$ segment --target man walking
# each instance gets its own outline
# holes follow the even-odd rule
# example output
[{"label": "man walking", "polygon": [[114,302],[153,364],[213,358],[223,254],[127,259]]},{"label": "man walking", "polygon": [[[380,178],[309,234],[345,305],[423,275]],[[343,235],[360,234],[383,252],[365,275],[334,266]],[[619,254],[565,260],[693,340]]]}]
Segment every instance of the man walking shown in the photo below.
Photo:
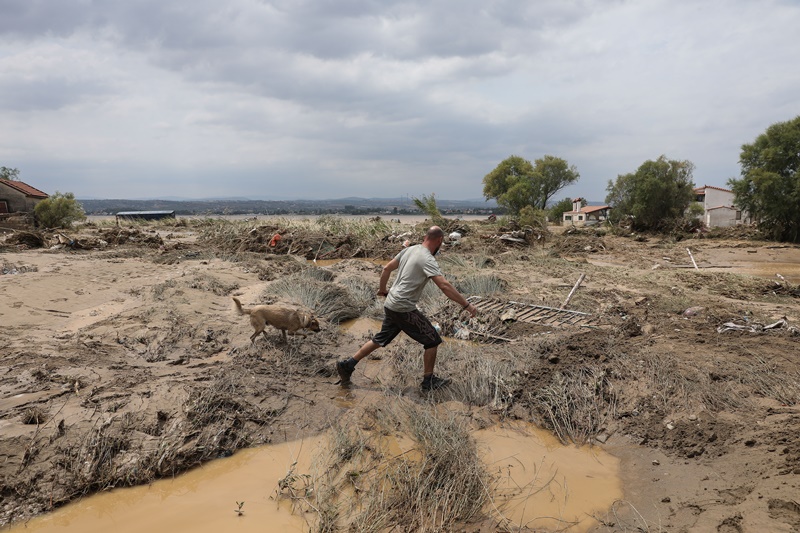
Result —
[{"label": "man walking", "polygon": [[[417,308],[417,304],[421,297],[428,280],[432,280],[445,296],[460,305],[473,317],[478,313],[476,307],[467,301],[444,277],[434,257],[442,244],[444,237],[444,232],[439,226],[433,226],[427,232],[422,244],[403,249],[383,269],[381,274],[378,295],[386,297],[384,309],[385,315],[380,332],[362,346],[353,357],[337,362],[337,371],[344,387],[348,384],[358,362],[380,347],[385,347],[402,331],[423,346],[424,350],[423,360],[424,374],[421,386],[423,390],[435,390],[447,385],[451,380],[434,376],[434,369],[438,346],[442,341],[441,337],[428,319]],[[386,289],[391,273],[398,269],[397,277],[390,291]]]}]

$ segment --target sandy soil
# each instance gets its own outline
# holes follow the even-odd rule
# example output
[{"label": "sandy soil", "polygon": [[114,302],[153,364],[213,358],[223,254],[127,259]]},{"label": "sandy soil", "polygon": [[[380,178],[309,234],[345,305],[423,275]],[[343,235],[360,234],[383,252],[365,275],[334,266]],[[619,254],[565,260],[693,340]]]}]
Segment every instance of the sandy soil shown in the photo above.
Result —
[{"label": "sandy soil", "polygon": [[[514,342],[475,345],[483,358],[512,358],[517,378],[502,409],[486,406],[482,426],[507,417],[531,421],[558,432],[539,394],[568,378],[591,384],[586,439],[621,458],[625,498],[598,518],[597,531],[800,531],[800,369],[798,365],[800,248],[742,239],[648,239],[584,232],[556,234],[525,247],[489,239],[498,229],[482,225],[439,257],[447,276],[467,277],[465,261],[505,283],[498,298],[559,307],[581,272],[587,276],[568,307],[596,316],[598,326],[546,328],[482,317],[496,335]],[[374,394],[377,380],[357,372],[353,389],[344,391],[335,384],[334,361],[352,354],[366,337],[323,319],[323,331],[283,343],[277,330],[251,344],[249,323],[232,311],[231,295],[248,305],[268,301],[270,285],[310,266],[304,258],[259,252],[235,257],[198,241],[192,227],[135,229],[117,244],[106,229],[87,227],[67,237],[76,241],[52,249],[53,234],[41,249],[0,240],[0,496],[0,526],[44,512],[88,493],[168,476],[245,447],[319,433],[360,402],[360,395]],[[353,259],[325,264],[333,280],[356,277],[375,285],[381,268],[374,262]],[[403,341],[381,355],[380,364],[417,348]],[[385,242],[372,256],[378,259],[397,245]],[[421,395],[411,384],[400,390],[412,399]],[[444,311],[434,317],[446,326],[451,317]],[[687,246],[700,268],[692,267]]]}]

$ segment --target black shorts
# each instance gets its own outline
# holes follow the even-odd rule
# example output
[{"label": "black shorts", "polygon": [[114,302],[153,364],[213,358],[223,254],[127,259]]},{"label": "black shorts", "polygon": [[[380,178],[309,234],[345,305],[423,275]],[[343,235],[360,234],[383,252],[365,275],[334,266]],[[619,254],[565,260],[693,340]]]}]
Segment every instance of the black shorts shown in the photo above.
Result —
[{"label": "black shorts", "polygon": [[374,342],[382,347],[387,346],[402,330],[410,337],[421,344],[426,349],[435,347],[442,343],[441,337],[428,319],[421,312],[416,309],[408,312],[395,312],[385,307],[384,310],[385,315],[380,332],[373,337]]}]

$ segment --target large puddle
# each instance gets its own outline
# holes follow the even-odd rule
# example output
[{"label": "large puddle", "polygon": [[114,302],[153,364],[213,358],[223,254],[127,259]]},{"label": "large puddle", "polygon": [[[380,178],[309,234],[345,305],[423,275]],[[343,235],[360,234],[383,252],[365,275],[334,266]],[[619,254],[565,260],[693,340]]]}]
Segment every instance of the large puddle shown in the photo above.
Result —
[{"label": "large puddle", "polygon": [[484,459],[491,472],[499,477],[496,501],[502,512],[515,528],[527,527],[533,530],[567,531],[571,533],[583,532],[598,524],[592,515],[601,516],[617,500],[622,498],[621,482],[619,478],[619,460],[598,448],[562,446],[552,434],[529,425],[520,423],[482,430],[475,433],[479,446],[485,452]]},{"label": "large puddle", "polygon": [[[324,436],[312,439],[243,450],[228,458],[216,460],[173,479],[159,480],[147,486],[119,489],[91,496],[50,513],[11,528],[8,533],[54,532],[95,533],[140,533],[144,531],[165,531],[202,533],[237,532],[305,532],[309,529],[301,516],[293,515],[288,499],[278,503],[273,499],[279,480],[285,477],[292,464],[298,460],[297,471],[307,471],[313,451],[325,440]],[[244,502],[240,517],[237,502]]]},{"label": "large puddle", "polygon": [[[156,481],[148,486],[114,490],[89,497],[9,529],[8,533],[36,532],[115,533],[150,531],[190,531],[197,533],[228,531],[247,532],[309,531],[309,526],[301,516],[293,515],[288,500],[277,502],[274,498],[279,480],[283,479],[296,460],[296,473],[309,472],[315,451],[325,444],[325,436],[305,440],[241,451],[229,458],[214,461],[174,479]],[[492,505],[515,526],[582,533],[597,523],[590,516],[603,512],[622,496],[618,474],[619,460],[598,449],[561,446],[550,434],[528,425],[515,424],[478,431],[474,434],[490,471],[497,481]],[[241,517],[237,512],[237,502],[244,502]],[[497,510],[486,510],[497,517]]]}]

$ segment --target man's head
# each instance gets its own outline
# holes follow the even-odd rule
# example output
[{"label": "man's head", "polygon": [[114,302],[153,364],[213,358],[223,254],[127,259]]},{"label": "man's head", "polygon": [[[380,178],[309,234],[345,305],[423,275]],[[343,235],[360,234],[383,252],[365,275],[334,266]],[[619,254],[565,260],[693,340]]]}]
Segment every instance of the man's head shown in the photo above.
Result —
[{"label": "man's head", "polygon": [[444,231],[440,227],[436,226],[432,226],[427,232],[424,239],[423,243],[429,250],[433,255],[436,255],[443,241],[444,235]]}]

